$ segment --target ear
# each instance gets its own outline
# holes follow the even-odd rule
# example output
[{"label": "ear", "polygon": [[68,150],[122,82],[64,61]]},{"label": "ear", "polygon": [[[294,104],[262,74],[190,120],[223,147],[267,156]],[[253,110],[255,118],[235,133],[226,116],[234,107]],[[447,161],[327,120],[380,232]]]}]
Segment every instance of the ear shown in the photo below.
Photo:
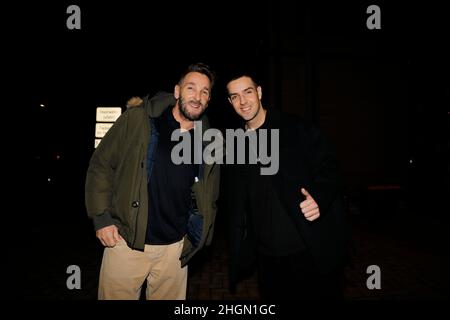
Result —
[{"label": "ear", "polygon": [[175,99],[177,99],[178,100],[180,96],[180,89],[181,89],[179,85],[177,85],[179,84],[175,85],[174,90],[174,95]]},{"label": "ear", "polygon": [[228,97],[228,99],[229,103],[233,105],[230,97]]},{"label": "ear", "polygon": [[258,86],[257,89],[258,97],[260,101],[262,98],[262,90],[261,86]]}]

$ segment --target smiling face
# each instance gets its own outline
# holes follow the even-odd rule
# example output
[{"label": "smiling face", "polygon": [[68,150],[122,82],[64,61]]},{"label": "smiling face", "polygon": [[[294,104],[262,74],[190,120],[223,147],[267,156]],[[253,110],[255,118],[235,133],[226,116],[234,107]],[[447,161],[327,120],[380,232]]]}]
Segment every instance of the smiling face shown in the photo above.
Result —
[{"label": "smiling face", "polygon": [[177,100],[177,103],[181,114],[186,120],[193,121],[198,120],[207,107],[210,99],[211,83],[207,76],[198,72],[190,72],[182,79],[180,83],[175,86],[174,95]]},{"label": "smiling face", "polygon": [[248,123],[254,122],[258,124],[264,115],[263,109],[261,104],[262,90],[260,86],[256,86],[254,82],[250,77],[244,76],[231,81],[227,85],[229,100],[236,112]]}]

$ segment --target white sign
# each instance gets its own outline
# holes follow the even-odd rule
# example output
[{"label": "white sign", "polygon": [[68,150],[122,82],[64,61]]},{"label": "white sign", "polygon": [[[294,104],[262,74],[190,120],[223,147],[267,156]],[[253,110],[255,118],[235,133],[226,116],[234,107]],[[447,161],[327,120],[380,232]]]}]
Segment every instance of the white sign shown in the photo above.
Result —
[{"label": "white sign", "polygon": [[95,139],[94,146],[94,148],[97,148],[99,143],[100,143],[101,139]]},{"label": "white sign", "polygon": [[115,123],[96,123],[95,132],[95,137],[98,138],[103,138],[104,136],[107,132],[113,125]]},{"label": "white sign", "polygon": [[97,107],[96,117],[96,121],[99,122],[115,122],[122,112],[122,109],[119,107]]}]

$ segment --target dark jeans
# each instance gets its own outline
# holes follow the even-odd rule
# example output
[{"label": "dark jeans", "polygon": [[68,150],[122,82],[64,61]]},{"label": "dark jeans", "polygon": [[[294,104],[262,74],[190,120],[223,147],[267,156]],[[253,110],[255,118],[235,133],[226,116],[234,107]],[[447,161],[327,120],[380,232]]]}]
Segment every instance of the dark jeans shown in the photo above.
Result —
[{"label": "dark jeans", "polygon": [[342,286],[343,274],[342,270],[332,272],[325,275],[318,272],[312,260],[312,257],[307,252],[303,251],[297,254],[286,256],[269,256],[260,254],[258,258],[258,276],[261,299],[266,300],[310,299],[329,299],[338,300],[343,298],[342,291]]}]

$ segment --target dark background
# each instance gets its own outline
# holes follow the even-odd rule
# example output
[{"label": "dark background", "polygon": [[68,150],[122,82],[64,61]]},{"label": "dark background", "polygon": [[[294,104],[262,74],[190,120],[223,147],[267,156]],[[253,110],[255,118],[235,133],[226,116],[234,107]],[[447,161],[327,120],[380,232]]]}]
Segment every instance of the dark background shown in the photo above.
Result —
[{"label": "dark background", "polygon": [[[101,252],[84,208],[84,180],[89,159],[94,149],[95,110],[100,106],[118,106],[124,108],[128,98],[164,90],[172,91],[181,71],[191,62],[202,61],[211,65],[220,77],[207,113],[213,125],[220,128],[232,127],[237,119],[225,96],[224,83],[229,68],[235,63],[252,63],[261,73],[265,106],[301,115],[319,126],[334,144],[343,173],[349,217],[375,229],[390,225],[393,233],[404,229],[404,221],[419,221],[408,235],[417,243],[428,237],[427,247],[442,246],[448,240],[444,233],[448,224],[449,130],[448,30],[443,8],[426,4],[367,2],[341,4],[277,1],[264,3],[232,1],[174,3],[165,1],[87,2],[47,2],[17,5],[4,11],[6,27],[8,81],[14,88],[12,109],[26,129],[20,132],[21,166],[19,178],[20,209],[11,215],[14,222],[9,230],[13,253],[8,261],[24,283],[14,286],[19,297],[53,299],[67,275],[55,275],[53,266],[57,260],[59,266],[77,264],[77,255],[64,257],[65,248],[81,245],[86,251]],[[68,30],[66,7],[75,3],[81,7],[81,30]],[[381,7],[381,30],[368,30],[366,7],[375,3]],[[46,282],[49,288],[45,294],[29,281]],[[98,259],[88,272],[97,275]],[[39,267],[30,267],[30,259],[39,261]],[[421,224],[433,220],[432,226]]]}]

